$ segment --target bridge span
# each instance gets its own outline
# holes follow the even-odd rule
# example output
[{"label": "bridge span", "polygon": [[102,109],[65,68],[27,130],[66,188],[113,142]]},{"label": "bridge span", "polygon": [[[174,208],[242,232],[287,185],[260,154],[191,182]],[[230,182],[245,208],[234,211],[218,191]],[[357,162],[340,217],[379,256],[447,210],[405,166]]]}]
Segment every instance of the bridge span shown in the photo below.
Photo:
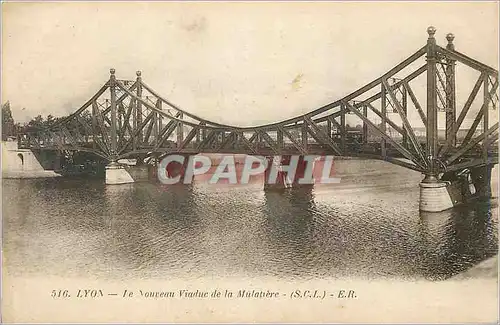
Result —
[{"label": "bridge span", "polygon": [[[447,45],[443,48],[436,43],[434,27],[428,27],[426,44],[380,77],[342,98],[303,115],[272,124],[248,127],[238,127],[207,120],[182,109],[163,97],[144,82],[139,70],[135,80],[117,79],[114,68],[110,70],[110,77],[92,98],[71,114],[48,128],[18,135],[18,147],[35,151],[86,152],[109,163],[106,171],[108,183],[113,183],[114,175],[125,172],[118,161],[127,157],[154,164],[166,155],[176,153],[191,155],[201,153],[218,153],[275,156],[304,155],[326,155],[360,157],[382,160],[420,172],[424,175],[420,187],[420,209],[424,211],[442,211],[462,202],[469,196],[489,196],[491,191],[489,186],[492,166],[498,163],[498,121],[490,121],[490,111],[498,108],[498,71],[456,50],[452,33],[446,35]],[[462,76],[456,73],[457,64],[474,72],[477,78],[463,104],[457,107],[457,84]],[[347,119],[359,121],[359,129],[348,128]],[[441,118],[446,126],[443,134],[439,134],[438,125]],[[426,127],[424,136],[415,132],[418,125]],[[423,95],[419,92],[419,80],[425,88]],[[474,121],[466,128],[462,127],[465,120]],[[475,193],[468,192],[471,183]]]}]

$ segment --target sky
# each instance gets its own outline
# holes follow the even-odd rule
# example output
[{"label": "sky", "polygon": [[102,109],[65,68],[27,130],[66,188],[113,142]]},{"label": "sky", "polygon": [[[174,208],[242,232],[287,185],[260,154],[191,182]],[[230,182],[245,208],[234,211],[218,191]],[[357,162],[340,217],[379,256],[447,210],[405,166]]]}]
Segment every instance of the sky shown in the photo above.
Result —
[{"label": "sky", "polygon": [[[39,114],[61,116],[76,110],[109,79],[109,68],[115,68],[118,79],[135,79],[135,70],[141,70],[144,81],[164,97],[187,111],[216,122],[245,126],[275,122],[302,114],[334,101],[375,79],[424,45],[427,39],[427,27],[433,24],[437,29],[436,38],[439,45],[446,46],[445,34],[455,33],[455,45],[457,50],[498,69],[498,4],[494,2],[331,2],[259,3],[195,2],[186,3],[168,2],[70,2],[64,3],[2,3],[2,102],[9,100],[15,121],[25,121]],[[472,88],[476,78],[463,74],[465,90]],[[419,119],[415,112],[410,118]]]}]

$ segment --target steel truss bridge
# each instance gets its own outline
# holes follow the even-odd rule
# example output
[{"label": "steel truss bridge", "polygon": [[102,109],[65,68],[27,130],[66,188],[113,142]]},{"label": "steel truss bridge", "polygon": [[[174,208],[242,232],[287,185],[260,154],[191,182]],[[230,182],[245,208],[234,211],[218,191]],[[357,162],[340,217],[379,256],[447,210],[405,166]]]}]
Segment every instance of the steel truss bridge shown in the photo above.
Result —
[{"label": "steel truss bridge", "polygon": [[[314,154],[363,157],[383,160],[421,172],[431,179],[447,172],[459,172],[469,168],[497,164],[498,121],[491,126],[488,111],[498,106],[498,71],[455,50],[452,34],[448,34],[446,47],[437,46],[434,36],[436,29],[429,26],[427,43],[410,56],[383,75],[341,99],[300,116],[276,123],[253,127],[237,127],[206,120],[179,108],[156,92],[143,81],[139,70],[136,80],[121,80],[116,78],[114,69],[110,70],[110,78],[82,107],[47,129],[19,135],[19,147],[35,150],[82,151],[89,152],[110,162],[125,158],[158,158],[171,153],[194,154],[206,152],[215,153],[241,153],[253,155],[265,155]],[[457,106],[456,86],[461,74],[456,72],[457,66],[472,71],[478,76],[463,105]],[[362,126],[357,133],[346,129],[347,118],[358,120]],[[446,128],[442,135],[438,133],[438,117],[445,120]],[[466,130],[462,126],[465,119],[474,120]],[[417,124],[426,131],[419,134]],[[472,114],[474,105],[480,107]],[[418,118],[409,119],[411,113]]]}]

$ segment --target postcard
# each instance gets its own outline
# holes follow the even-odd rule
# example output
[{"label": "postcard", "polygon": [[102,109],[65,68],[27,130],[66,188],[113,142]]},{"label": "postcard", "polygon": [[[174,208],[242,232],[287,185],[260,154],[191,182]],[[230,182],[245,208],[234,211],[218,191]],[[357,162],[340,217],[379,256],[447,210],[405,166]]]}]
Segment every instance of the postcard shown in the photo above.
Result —
[{"label": "postcard", "polygon": [[9,2],[2,2],[2,321],[8,323],[312,323],[498,323],[498,2],[385,2],[381,1],[359,2],[203,2]]}]

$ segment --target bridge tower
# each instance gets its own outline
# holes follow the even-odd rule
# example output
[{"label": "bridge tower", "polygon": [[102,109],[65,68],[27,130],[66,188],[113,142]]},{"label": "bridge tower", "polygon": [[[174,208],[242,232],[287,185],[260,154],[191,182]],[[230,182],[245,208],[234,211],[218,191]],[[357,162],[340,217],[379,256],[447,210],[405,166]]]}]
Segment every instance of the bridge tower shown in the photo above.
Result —
[{"label": "bridge tower", "polygon": [[[475,87],[472,92],[473,96],[468,98],[468,102],[457,121],[456,116],[455,58],[446,56],[445,81],[445,138],[446,142],[444,149],[439,147],[438,124],[438,111],[437,98],[438,94],[437,81],[438,74],[437,65],[442,58],[438,56],[438,47],[434,36],[436,29],[432,26],[427,29],[428,37],[426,49],[427,57],[427,106],[426,137],[427,161],[424,172],[425,176],[420,185],[420,211],[435,212],[443,211],[463,202],[471,193],[466,194],[460,189],[464,187],[464,179],[457,178],[453,172],[446,173],[447,168],[446,163],[450,162],[452,158],[445,158],[444,163],[441,159],[444,155],[439,151],[445,151],[450,147],[457,147],[457,132],[480,86],[484,82],[484,95],[482,107],[467,135],[463,141],[458,147],[459,154],[455,154],[453,159],[458,159],[472,141],[468,142],[472,136],[482,116],[484,120],[483,133],[484,138],[493,131],[488,130],[488,105],[491,96],[488,89],[488,76],[483,70]],[[482,163],[477,166],[472,165],[464,165],[463,170],[468,168],[475,191],[476,197],[487,197],[491,195],[491,172],[492,166],[488,151],[488,140],[482,144]],[[453,43],[454,35],[450,33],[445,36],[448,42],[446,48],[449,53],[454,53],[455,47]]]},{"label": "bridge tower", "polygon": [[[431,25],[427,30],[428,35],[427,46],[427,108],[426,139],[426,144],[428,156],[428,162],[424,178],[420,184],[420,210],[428,212],[437,212],[447,210],[455,205],[447,189],[449,183],[440,180],[438,173],[438,121],[437,98],[437,71],[436,67],[437,61],[437,47],[435,38],[436,28]],[[451,84],[455,79],[448,79],[448,83],[453,90],[455,88]],[[447,122],[449,122],[449,115],[447,114]]]},{"label": "bridge tower", "polygon": [[110,140],[109,138],[110,146],[110,161],[105,170],[105,183],[109,185],[120,184],[133,183],[134,180],[124,167],[118,163],[117,143],[118,139],[117,109],[116,86],[115,68],[110,68],[110,78],[108,82],[109,86],[110,94]]}]

